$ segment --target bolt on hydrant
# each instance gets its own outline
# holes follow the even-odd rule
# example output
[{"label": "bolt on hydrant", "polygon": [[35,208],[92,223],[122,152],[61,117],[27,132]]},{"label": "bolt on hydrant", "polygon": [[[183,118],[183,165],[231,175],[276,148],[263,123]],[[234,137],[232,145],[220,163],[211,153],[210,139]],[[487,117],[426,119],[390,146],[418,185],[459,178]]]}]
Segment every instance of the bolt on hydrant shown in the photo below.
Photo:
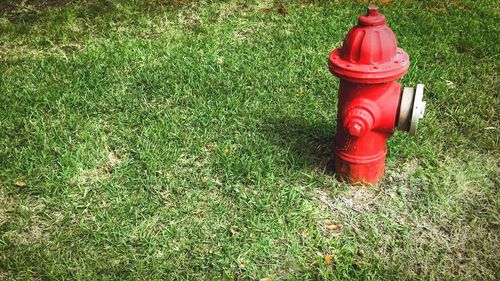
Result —
[{"label": "bolt on hydrant", "polygon": [[393,32],[386,24],[386,17],[378,12],[378,7],[370,6],[366,14],[359,17],[358,24],[349,31],[341,47],[331,51],[329,58],[329,68],[332,74],[340,79],[338,98],[337,132],[335,137],[334,158],[336,175],[340,179],[351,183],[374,184],[383,176],[385,158],[387,153],[386,140],[391,137],[396,126],[399,130],[408,131],[411,135],[415,134],[419,119],[423,118],[426,103],[422,100],[424,84],[417,84],[416,88],[402,87],[396,80],[405,75],[409,66],[409,56],[405,51],[397,47],[396,37]]}]

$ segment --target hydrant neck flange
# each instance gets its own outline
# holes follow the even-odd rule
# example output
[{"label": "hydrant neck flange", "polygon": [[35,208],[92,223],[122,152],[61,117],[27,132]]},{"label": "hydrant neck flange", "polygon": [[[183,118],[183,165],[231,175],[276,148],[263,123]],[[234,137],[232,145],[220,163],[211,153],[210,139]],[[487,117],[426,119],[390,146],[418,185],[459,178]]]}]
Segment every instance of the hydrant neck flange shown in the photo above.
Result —
[{"label": "hydrant neck flange", "polygon": [[342,59],[340,55],[341,48],[337,48],[330,53],[329,62],[329,66],[330,72],[341,79],[356,83],[371,84],[385,83],[399,79],[407,72],[410,64],[408,54],[399,48],[396,55],[392,61],[382,64],[364,65],[366,64],[356,64]]}]

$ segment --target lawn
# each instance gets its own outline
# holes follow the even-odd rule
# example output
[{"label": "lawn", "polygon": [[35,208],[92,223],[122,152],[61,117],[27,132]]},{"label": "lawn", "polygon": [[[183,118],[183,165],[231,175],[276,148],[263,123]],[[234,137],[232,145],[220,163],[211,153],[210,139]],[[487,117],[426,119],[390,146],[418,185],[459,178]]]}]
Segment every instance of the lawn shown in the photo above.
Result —
[{"label": "lawn", "polygon": [[500,7],[497,1],[379,1],[380,9],[413,63],[401,82],[405,86],[426,85],[427,112],[415,137],[399,131],[390,139],[386,176],[380,184],[366,189],[339,183],[332,174],[331,161],[339,81],[327,71],[328,53],[339,44],[368,4],[363,1],[194,1],[186,0],[28,1],[2,0],[0,10],[0,280],[123,279],[242,280],[345,280],[388,279],[500,280],[499,114]]}]

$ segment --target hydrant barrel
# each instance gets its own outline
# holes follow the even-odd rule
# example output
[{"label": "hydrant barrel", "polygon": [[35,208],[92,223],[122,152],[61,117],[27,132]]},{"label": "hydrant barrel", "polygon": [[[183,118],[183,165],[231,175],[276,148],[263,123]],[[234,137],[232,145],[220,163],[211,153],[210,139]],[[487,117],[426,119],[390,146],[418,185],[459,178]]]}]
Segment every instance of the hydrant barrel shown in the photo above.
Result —
[{"label": "hydrant barrel", "polygon": [[422,101],[423,91],[423,85],[411,89],[405,88],[404,95],[401,86],[396,80],[402,77],[407,71],[410,63],[408,54],[402,49],[398,48],[396,38],[392,30],[387,26],[385,16],[380,13],[377,7],[370,6],[366,14],[358,17],[358,24],[349,31],[341,47],[331,51],[329,59],[329,68],[332,74],[340,78],[340,84],[338,97],[337,130],[335,138],[334,157],[336,174],[338,178],[353,183],[374,184],[384,175],[385,159],[387,151],[386,142],[392,135],[396,126],[400,129],[414,132],[419,119],[423,117],[426,103]]}]

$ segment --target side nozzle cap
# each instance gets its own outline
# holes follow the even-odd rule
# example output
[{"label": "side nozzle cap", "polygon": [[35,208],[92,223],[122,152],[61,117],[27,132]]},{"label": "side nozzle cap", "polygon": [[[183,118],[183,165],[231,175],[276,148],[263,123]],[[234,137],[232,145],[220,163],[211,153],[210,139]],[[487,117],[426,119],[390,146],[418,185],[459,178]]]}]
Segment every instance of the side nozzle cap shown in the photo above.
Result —
[{"label": "side nozzle cap", "polygon": [[424,86],[423,84],[417,84],[415,90],[415,96],[413,106],[411,121],[409,132],[410,135],[414,136],[416,133],[418,126],[419,120],[423,118],[425,113],[426,103],[427,102],[423,101]]},{"label": "side nozzle cap", "polygon": [[397,127],[399,130],[408,131],[410,135],[414,136],[417,130],[419,121],[424,117],[425,110],[427,102],[423,101],[424,85],[422,84],[417,84],[415,88],[409,87],[404,87],[401,97]]}]

